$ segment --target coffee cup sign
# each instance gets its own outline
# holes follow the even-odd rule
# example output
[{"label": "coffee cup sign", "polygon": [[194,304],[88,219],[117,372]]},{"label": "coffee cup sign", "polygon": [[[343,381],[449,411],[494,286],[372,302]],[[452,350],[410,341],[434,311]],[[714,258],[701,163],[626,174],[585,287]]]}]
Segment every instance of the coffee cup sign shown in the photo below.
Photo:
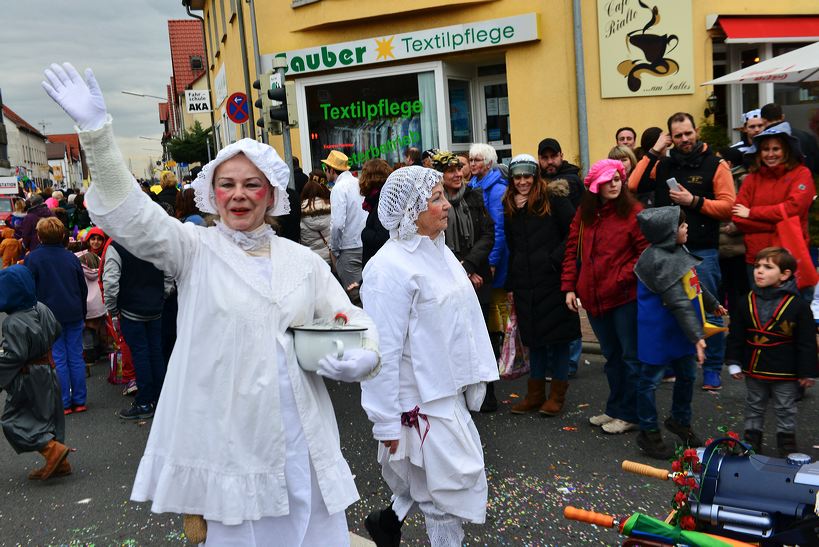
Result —
[{"label": "coffee cup sign", "polygon": [[602,97],[615,97],[649,96],[694,93],[691,0],[598,0]]}]

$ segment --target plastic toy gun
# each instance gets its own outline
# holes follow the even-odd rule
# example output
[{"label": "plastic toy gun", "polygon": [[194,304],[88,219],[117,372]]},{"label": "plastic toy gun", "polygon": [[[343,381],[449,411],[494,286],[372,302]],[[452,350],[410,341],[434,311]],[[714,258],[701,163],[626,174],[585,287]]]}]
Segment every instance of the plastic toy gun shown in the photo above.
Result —
[{"label": "plastic toy gun", "polygon": [[[819,508],[819,463],[815,462],[806,454],[794,453],[783,459],[753,454],[748,446],[740,443],[746,450],[741,455],[723,454],[716,449],[721,442],[730,442],[734,439],[718,439],[705,448],[697,449],[702,465],[701,472],[695,477],[700,487],[688,500],[699,530],[746,541],[757,542],[763,546],[786,545],[819,545],[819,518],[816,513]],[[677,474],[633,462],[623,461],[623,470],[666,480]]]}]

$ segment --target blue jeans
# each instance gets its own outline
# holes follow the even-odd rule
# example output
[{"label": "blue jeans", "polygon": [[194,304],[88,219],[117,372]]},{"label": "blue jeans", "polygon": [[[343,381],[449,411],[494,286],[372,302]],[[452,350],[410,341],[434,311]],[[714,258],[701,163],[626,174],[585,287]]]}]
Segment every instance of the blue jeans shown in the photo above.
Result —
[{"label": "blue jeans", "polygon": [[[702,286],[716,298],[721,281],[721,273],[717,249],[699,249],[690,251],[704,261],[696,267],[697,275]],[[718,333],[708,338],[705,353],[705,359],[702,369],[720,373],[724,359],[725,345],[725,333]],[[723,326],[723,318],[706,313],[707,322],[719,326]]]},{"label": "blue jeans", "polygon": [[[696,376],[696,361],[694,355],[688,355],[672,361],[671,365],[675,368],[676,378],[673,389],[671,416],[675,421],[684,426],[690,425],[692,413],[691,407],[694,383]],[[659,430],[657,414],[655,392],[665,373],[666,366],[660,365],[642,364],[637,390],[637,412],[641,431]]]},{"label": "blue jeans", "polygon": [[569,346],[570,355],[569,356],[569,374],[573,375],[577,373],[582,352],[582,338],[578,338],[570,343]]},{"label": "blue jeans", "polygon": [[121,320],[122,333],[131,351],[136,377],[138,391],[136,397],[136,404],[143,405],[154,403],[158,400],[164,379],[166,368],[163,357],[161,344],[162,328],[162,319],[147,321],[137,321],[129,319],[123,316]]},{"label": "blue jeans", "polygon": [[589,316],[589,322],[600,344],[602,353],[606,359],[605,369],[610,391],[605,410],[606,415],[632,423],[637,423],[636,391],[641,367],[637,357],[637,303],[634,301],[611,310],[598,317]]},{"label": "blue jeans", "polygon": [[63,407],[67,409],[79,405],[85,405],[87,397],[85,366],[83,355],[82,337],[83,321],[61,324],[63,332],[55,341],[52,347],[52,354],[60,384]]},{"label": "blue jeans", "polygon": [[530,375],[531,379],[541,380],[546,378],[547,371],[551,371],[551,375],[554,380],[568,381],[570,349],[570,343],[560,343],[543,346],[530,348]]}]

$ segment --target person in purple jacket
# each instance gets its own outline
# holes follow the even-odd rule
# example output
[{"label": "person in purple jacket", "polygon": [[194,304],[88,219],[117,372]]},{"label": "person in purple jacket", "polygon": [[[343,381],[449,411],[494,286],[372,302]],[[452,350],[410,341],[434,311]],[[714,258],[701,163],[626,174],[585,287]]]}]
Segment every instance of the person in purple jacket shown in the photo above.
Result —
[{"label": "person in purple jacket", "polygon": [[47,207],[41,194],[32,194],[29,200],[30,207],[18,228],[19,237],[22,241],[26,251],[32,251],[42,242],[37,238],[36,227],[39,220],[43,218],[53,217],[54,213]]},{"label": "person in purple jacket", "polygon": [[31,271],[35,279],[37,299],[49,308],[62,327],[62,332],[52,346],[52,353],[61,387],[64,415],[87,410],[86,395],[85,364],[82,351],[82,331],[86,314],[87,287],[81,263],[75,255],[63,247],[65,227],[56,217],[40,219],[36,226],[36,231],[40,245],[27,256],[24,263]]}]

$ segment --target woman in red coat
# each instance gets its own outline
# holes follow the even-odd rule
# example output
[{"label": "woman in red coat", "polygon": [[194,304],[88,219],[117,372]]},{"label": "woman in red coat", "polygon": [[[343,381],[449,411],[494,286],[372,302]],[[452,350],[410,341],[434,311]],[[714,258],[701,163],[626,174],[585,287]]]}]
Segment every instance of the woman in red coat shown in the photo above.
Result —
[{"label": "woman in red coat", "polygon": [[746,152],[754,154],[750,172],[744,179],[734,206],[732,221],[745,234],[746,260],[750,277],[756,255],[764,248],[781,245],[776,236],[776,224],[784,219],[780,205],[784,205],[784,212],[787,217],[797,216],[800,220],[806,245],[808,241],[808,212],[816,193],[811,173],[803,164],[803,159],[798,140],[792,135],[790,126],[786,121],[755,135],[752,146]]},{"label": "woman in red coat", "polygon": [[610,390],[604,413],[590,418],[591,425],[601,426],[606,433],[615,434],[637,429],[636,388],[640,367],[637,357],[637,330],[636,279],[633,268],[641,253],[648,245],[638,226],[636,216],[642,208],[625,187],[626,176],[623,164],[618,160],[607,159],[595,162],[584,181],[587,188],[571,226],[562,269],[561,288],[566,294],[566,304],[573,311],[577,312],[582,303],[606,360],[605,370]]}]

